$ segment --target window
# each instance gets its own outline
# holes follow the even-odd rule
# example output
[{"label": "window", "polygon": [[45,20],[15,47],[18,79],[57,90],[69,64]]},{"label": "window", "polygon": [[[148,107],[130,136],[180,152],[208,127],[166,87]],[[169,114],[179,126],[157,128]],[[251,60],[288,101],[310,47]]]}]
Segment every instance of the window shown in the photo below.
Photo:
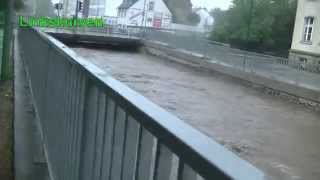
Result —
[{"label": "window", "polygon": [[153,1],[149,2],[148,10],[151,11],[155,10],[154,9],[155,3],[156,2]]},{"label": "window", "polygon": [[314,17],[306,17],[304,23],[303,41],[306,42],[311,42],[312,40],[313,27],[314,23]]}]

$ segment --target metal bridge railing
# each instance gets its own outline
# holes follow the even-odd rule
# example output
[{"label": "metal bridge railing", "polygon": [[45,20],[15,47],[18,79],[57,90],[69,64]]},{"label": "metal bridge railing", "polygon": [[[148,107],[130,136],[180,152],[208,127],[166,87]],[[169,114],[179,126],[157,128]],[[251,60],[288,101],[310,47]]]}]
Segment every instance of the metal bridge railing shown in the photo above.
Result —
[{"label": "metal bridge railing", "polygon": [[121,28],[118,27],[120,26],[112,25],[106,25],[103,27],[62,27],[48,28],[45,29],[50,30],[55,30],[53,31],[58,32],[69,31],[75,33],[84,33],[88,34],[93,33],[97,33],[100,35],[107,35],[128,37],[135,38],[142,38],[143,34],[144,31],[142,27],[129,27],[125,29]]},{"label": "metal bridge railing", "polygon": [[53,180],[172,180],[194,180],[203,178],[209,180],[219,179],[260,180],[265,178],[263,173],[209,138],[132,90],[95,66],[78,56],[63,44],[46,34],[36,29],[20,29],[18,34],[20,48],[30,83],[37,115],[40,123],[50,175]]}]

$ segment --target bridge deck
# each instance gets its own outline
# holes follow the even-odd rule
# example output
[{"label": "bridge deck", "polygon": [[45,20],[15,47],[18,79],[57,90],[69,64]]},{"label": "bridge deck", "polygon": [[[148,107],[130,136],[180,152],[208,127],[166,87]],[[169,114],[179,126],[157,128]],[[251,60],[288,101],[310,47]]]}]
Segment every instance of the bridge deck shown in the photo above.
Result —
[{"label": "bridge deck", "polygon": [[141,40],[140,38],[135,36],[131,36],[130,34],[119,34],[103,32],[98,32],[88,31],[84,29],[74,30],[62,29],[58,29],[46,28],[42,30],[44,31],[58,39],[63,39],[64,42],[68,42],[72,43],[79,42],[91,42],[110,45],[117,45],[136,46],[140,46],[141,44]]},{"label": "bridge deck", "polygon": [[276,179],[317,179],[320,175],[320,143],[318,139],[320,126],[320,113],[308,109],[301,105],[294,104],[286,100],[265,94],[259,90],[248,86],[238,80],[222,75],[205,71],[201,69],[192,68],[136,52],[125,52],[117,50],[97,49],[91,49],[84,47],[73,47],[75,51],[105,70],[110,72],[114,77],[128,85],[167,110],[171,112],[213,138],[270,175]]}]

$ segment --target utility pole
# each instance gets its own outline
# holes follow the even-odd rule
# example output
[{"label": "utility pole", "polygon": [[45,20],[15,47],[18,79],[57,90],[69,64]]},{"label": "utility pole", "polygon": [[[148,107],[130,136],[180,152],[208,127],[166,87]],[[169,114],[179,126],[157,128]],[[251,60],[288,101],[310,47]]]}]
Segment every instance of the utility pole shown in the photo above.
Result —
[{"label": "utility pole", "polygon": [[69,0],[63,0],[63,4],[64,8],[62,14],[62,16],[67,16],[68,12],[69,4]]},{"label": "utility pole", "polygon": [[142,17],[141,26],[143,26],[145,17],[145,12],[146,0],[144,0],[144,6],[142,12]]},{"label": "utility pole", "polygon": [[60,12],[61,8],[62,10],[63,5],[61,1],[61,0],[59,2],[59,6],[60,6],[58,10],[58,15],[59,19],[61,15]]},{"label": "utility pole", "polygon": [[60,10],[63,9],[63,5],[61,1],[61,0],[57,3],[53,5],[55,6],[54,7],[57,11],[59,19],[61,15]]},{"label": "utility pole", "polygon": [[79,0],[76,1],[75,15],[75,19],[78,19],[79,3]]},{"label": "utility pole", "polygon": [[143,16],[142,17],[141,28],[143,28],[143,36],[147,35],[146,34],[146,22],[145,24],[146,18],[146,0],[144,0],[143,15],[142,13]]}]

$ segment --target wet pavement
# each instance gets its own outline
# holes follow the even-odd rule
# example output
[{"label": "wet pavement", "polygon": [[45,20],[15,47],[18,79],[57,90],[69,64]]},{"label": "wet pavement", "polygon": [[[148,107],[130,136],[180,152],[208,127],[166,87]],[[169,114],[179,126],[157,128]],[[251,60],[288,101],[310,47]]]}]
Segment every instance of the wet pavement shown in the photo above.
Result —
[{"label": "wet pavement", "polygon": [[114,77],[140,93],[162,107],[214,139],[253,164],[275,179],[300,179],[307,180],[320,179],[320,142],[318,138],[320,134],[320,113],[309,109],[301,105],[295,104],[283,99],[266,94],[236,79],[216,73],[206,71],[202,69],[189,67],[155,57],[136,52],[129,52],[101,49],[92,49],[80,47],[73,47],[75,51],[104,70],[110,72]]}]

